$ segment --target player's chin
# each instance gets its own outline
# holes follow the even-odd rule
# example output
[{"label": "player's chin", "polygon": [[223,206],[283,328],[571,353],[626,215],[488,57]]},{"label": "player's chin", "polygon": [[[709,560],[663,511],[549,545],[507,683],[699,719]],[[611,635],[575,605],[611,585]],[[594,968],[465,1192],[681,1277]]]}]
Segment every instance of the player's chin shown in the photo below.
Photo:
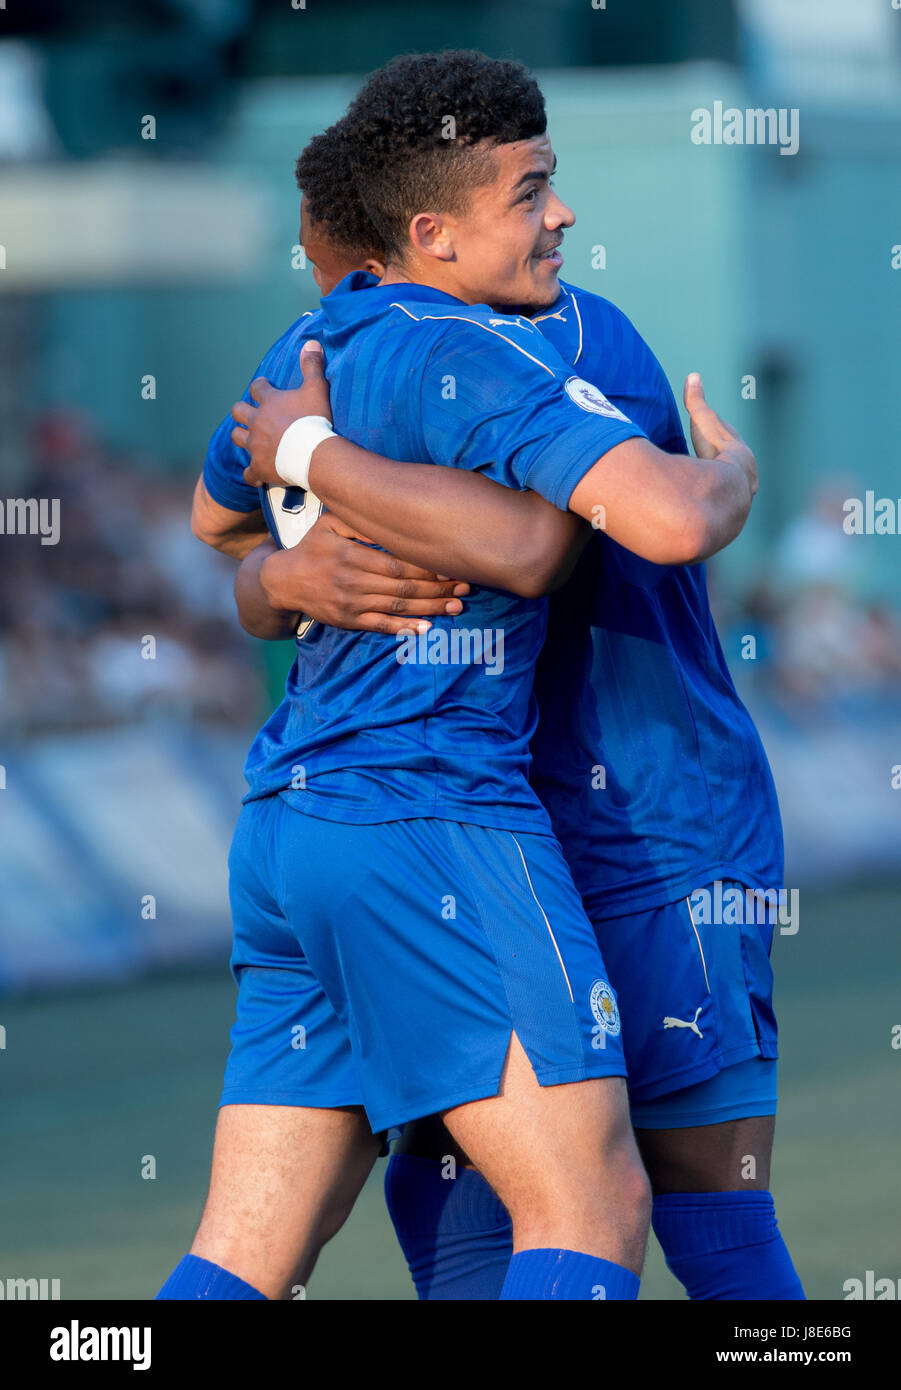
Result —
[{"label": "player's chin", "polygon": [[528,295],[528,302],[533,309],[547,308],[555,302],[559,296],[558,266],[547,260],[534,257],[531,264],[530,287]]}]

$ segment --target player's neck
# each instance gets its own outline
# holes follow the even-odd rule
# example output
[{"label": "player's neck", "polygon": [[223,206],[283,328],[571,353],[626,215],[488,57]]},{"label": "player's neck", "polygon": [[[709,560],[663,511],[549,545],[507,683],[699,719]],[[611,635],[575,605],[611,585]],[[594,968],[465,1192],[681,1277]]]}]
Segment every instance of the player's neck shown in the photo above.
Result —
[{"label": "player's neck", "polygon": [[389,263],[379,284],[384,285],[411,283],[426,286],[451,296],[466,304],[487,303],[498,312],[530,318],[545,312],[550,306],[500,304],[496,301],[468,290],[458,282],[451,268],[453,263],[429,260],[417,260],[407,265]]},{"label": "player's neck", "polygon": [[379,285],[411,283],[425,286],[458,299],[465,303],[479,302],[469,296],[464,288],[449,269],[448,263],[418,260],[409,264],[389,263]]}]

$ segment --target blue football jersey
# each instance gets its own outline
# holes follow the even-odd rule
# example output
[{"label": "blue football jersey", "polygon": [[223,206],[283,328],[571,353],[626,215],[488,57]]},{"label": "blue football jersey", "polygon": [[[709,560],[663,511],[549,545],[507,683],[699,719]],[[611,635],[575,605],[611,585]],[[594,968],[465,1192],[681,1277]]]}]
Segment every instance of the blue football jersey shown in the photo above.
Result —
[{"label": "blue football jersey", "polygon": [[[570,580],[550,598],[548,633],[535,673],[540,722],[532,745],[532,781],[548,811],[590,915],[613,916],[675,901],[707,881],[734,878],[756,887],[779,887],[783,872],[782,827],[773,780],[760,738],[733,685],[710,612],[704,565],[663,567],[639,558],[599,531],[590,541]],[[598,386],[666,452],[688,453],[675,400],[659,362],[626,316],[607,300],[564,284],[558,303],[534,321],[581,377]]]},{"label": "blue football jersey", "polygon": [[[261,491],[243,481],[243,474],[249,462],[248,454],[231,441],[231,432],[236,424],[229,413],[222,420],[209,441],[203,472],[204,484],[211,497],[222,506],[234,511],[251,512],[261,507]],[[280,389],[289,389],[301,384],[302,378],[299,363],[300,350],[307,339],[316,336],[325,324],[321,311],[304,313],[292,324],[263,357],[251,379],[262,376]],[[252,400],[248,384],[241,398],[248,403]],[[267,524],[273,529],[268,515]]]},{"label": "blue football jersey", "polygon": [[[247,760],[248,800],[280,792],[299,810],[328,819],[364,823],[416,817],[447,818],[501,829],[548,830],[548,817],[528,780],[529,744],[535,726],[534,667],[545,633],[547,603],[474,586],[462,615],[436,618],[429,632],[416,640],[314,625],[298,648],[284,700],[258,735]],[[398,459],[476,469],[511,487],[536,489],[563,507],[576,484],[607,450],[643,431],[577,376],[534,325],[514,315],[497,315],[486,306],[469,306],[427,287],[409,284],[374,286],[372,277],[355,272],[323,301],[323,318],[316,335],[324,347],[337,432],[371,450]]]},{"label": "blue football jersey", "polygon": [[[600,532],[592,538],[570,581],[550,599],[548,634],[537,664],[535,687],[540,718],[532,744],[532,783],[551,816],[589,910],[595,916],[637,911],[671,901],[720,875],[765,888],[782,882],[782,830],[774,785],[759,737],[733,686],[710,614],[704,566],[662,567],[638,558]],[[607,299],[562,283],[558,303],[531,321],[582,379],[595,385],[662,450],[687,453],[678,410],[662,368],[629,319]],[[230,442],[231,416],[213,434],[204,473],[210,494],[224,505],[250,511],[259,505],[259,493],[242,482],[247,456]],[[324,316],[318,313],[301,317],[266,355],[257,372],[284,388],[299,383],[298,353],[306,336],[322,336]],[[547,480],[535,475],[530,484],[562,506],[569,477],[557,490],[552,469]],[[511,315],[491,315],[486,326],[508,336],[512,331]],[[509,472],[500,481],[521,485]]]}]

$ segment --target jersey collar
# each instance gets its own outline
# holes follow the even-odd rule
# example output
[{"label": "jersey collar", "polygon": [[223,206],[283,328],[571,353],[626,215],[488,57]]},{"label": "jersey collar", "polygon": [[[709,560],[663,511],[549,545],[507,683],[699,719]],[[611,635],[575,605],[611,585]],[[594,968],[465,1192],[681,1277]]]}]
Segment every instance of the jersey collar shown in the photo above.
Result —
[{"label": "jersey collar", "polygon": [[548,336],[561,353],[574,365],[578,362],[584,348],[584,330],[577,297],[578,291],[560,281],[560,294],[554,304],[534,316],[530,321]]},{"label": "jersey collar", "polygon": [[[382,286],[371,273],[355,270],[344,278],[320,304],[329,321],[336,326],[357,322],[364,316],[380,312],[386,303],[395,300],[402,302],[424,302],[460,305],[466,302],[433,287],[413,282],[400,282]],[[560,295],[553,304],[530,320],[537,325],[546,319],[556,319],[568,326],[580,328],[578,312],[570,288],[560,281]],[[359,297],[362,290],[368,291],[364,301]],[[479,306],[493,312],[490,305]],[[470,309],[477,306],[465,305]]]},{"label": "jersey collar", "polygon": [[545,318],[554,317],[566,321],[572,312],[573,306],[572,290],[561,281],[558,281],[560,292],[556,301],[549,307],[532,316],[531,321],[536,323]]},{"label": "jersey collar", "polygon": [[[329,294],[320,300],[322,309],[332,321],[341,322],[358,318],[362,312],[369,313],[371,309],[393,299],[409,302],[414,301],[437,302],[459,304],[464,303],[457,298],[433,287],[412,282],[400,282],[381,286],[376,278],[367,272],[357,270],[350,273]],[[367,291],[365,302],[359,298],[362,290]]]}]

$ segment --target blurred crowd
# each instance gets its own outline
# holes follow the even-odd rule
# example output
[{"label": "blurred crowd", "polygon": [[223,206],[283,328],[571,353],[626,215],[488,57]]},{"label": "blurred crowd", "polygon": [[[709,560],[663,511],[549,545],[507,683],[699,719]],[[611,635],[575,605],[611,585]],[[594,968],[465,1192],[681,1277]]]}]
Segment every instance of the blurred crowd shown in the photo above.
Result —
[{"label": "blurred crowd", "polygon": [[119,456],[95,438],[89,420],[68,415],[44,417],[36,426],[26,488],[31,496],[60,499],[60,539],[57,545],[42,545],[39,536],[4,536],[0,590],[0,717],[5,725],[21,732],[93,726],[151,718],[202,719],[247,725],[260,716],[264,697],[255,642],[238,627],[232,596],[234,564],[194,539],[188,522],[195,474],[174,479],[152,461]]},{"label": "blurred crowd", "polygon": [[[215,721],[248,727],[268,713],[263,651],[237,624],[232,595],[234,564],[194,539],[188,522],[195,474],[187,469],[176,480],[152,460],[118,456],[95,437],[89,421],[71,414],[40,419],[35,430],[29,488],[32,496],[60,499],[60,541],[43,546],[38,536],[5,536],[0,581],[0,711],[4,725],[22,732],[87,727],[152,718]],[[844,487],[836,482],[824,486],[779,538],[769,567],[745,594],[719,590],[715,561],[711,573],[713,603],[729,663],[743,693],[800,717],[815,710],[861,712],[880,704],[901,702],[901,625],[897,611],[867,595],[859,565],[866,548],[842,530]]]},{"label": "blurred crowd", "polygon": [[880,596],[871,579],[870,564],[873,544],[892,544],[894,538],[866,538],[845,532],[845,502],[859,490],[853,480],[826,479],[782,533],[774,549],[771,563],[746,593],[722,598],[715,604],[731,668],[739,682],[787,712],[802,715],[818,711],[855,714],[901,704],[901,624],[896,593],[890,601]]}]

